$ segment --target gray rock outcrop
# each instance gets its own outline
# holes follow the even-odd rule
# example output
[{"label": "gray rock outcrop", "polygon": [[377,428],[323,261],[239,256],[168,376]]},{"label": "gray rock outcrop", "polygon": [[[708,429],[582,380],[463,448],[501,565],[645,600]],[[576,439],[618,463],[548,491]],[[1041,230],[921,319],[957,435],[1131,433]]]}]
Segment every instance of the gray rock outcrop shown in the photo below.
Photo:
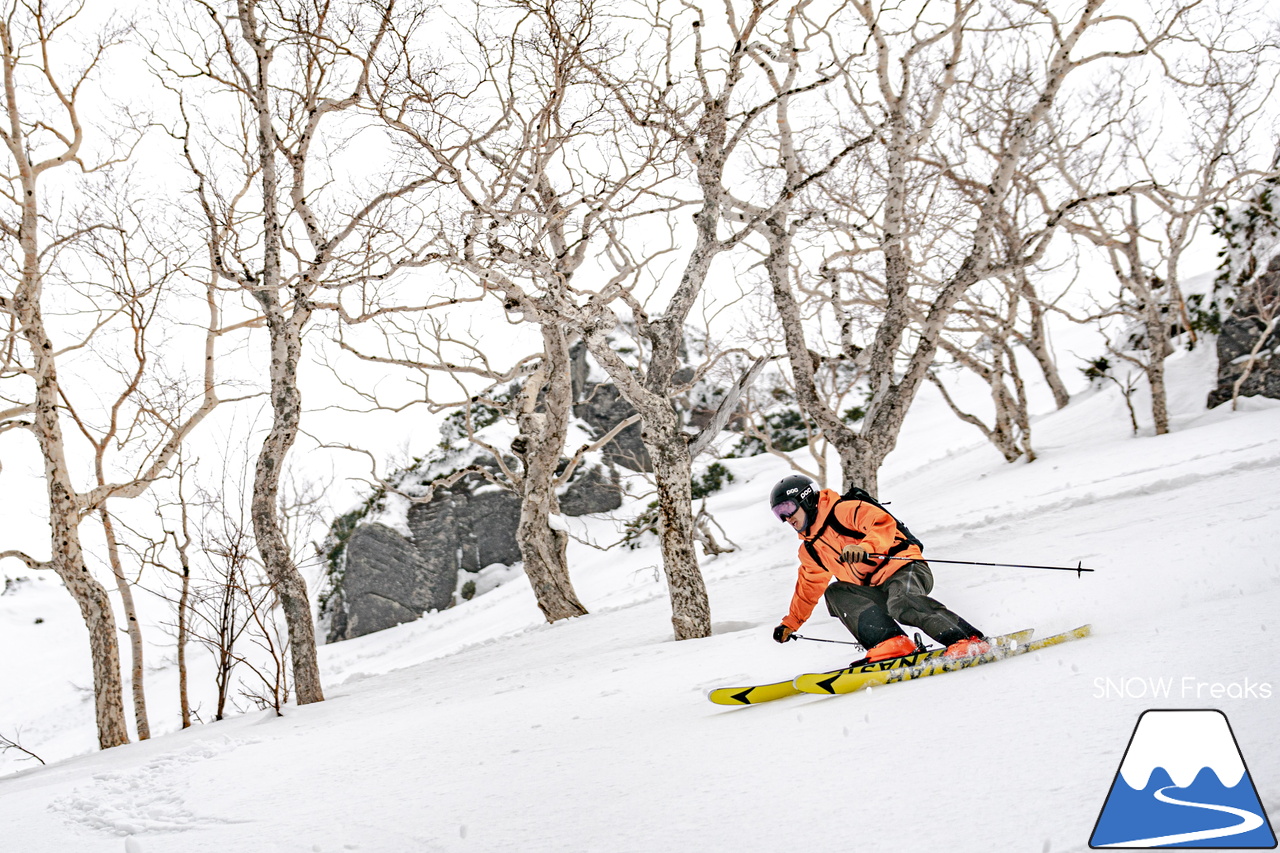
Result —
[{"label": "gray rock outcrop", "polygon": [[452,602],[456,578],[440,571],[413,543],[394,530],[381,524],[373,523],[358,527],[346,543],[345,568],[340,598],[331,610],[328,641],[363,635],[383,628],[417,619],[423,612],[446,607]]},{"label": "gray rock outcrop", "polygon": [[[512,565],[522,560],[515,537],[520,513],[519,498],[474,475],[448,488],[438,488],[432,501],[411,506],[399,527],[407,525],[409,537],[387,526],[366,521],[377,502],[336,520],[325,548],[331,565],[321,600],[321,616],[328,642],[351,638],[417,619],[425,612],[451,606],[459,589],[459,578],[495,564]],[[623,430],[599,452],[603,464],[580,466],[559,499],[562,515],[575,516],[611,511],[622,504],[617,468],[649,472],[652,466],[637,422]],[[636,412],[612,383],[604,380],[598,368],[593,372],[586,347],[579,341],[571,350],[573,413],[599,439]],[[693,370],[683,367],[676,381],[692,381]],[[400,486],[412,491],[414,476],[410,471]],[[672,404],[687,411],[688,400],[679,399]],[[453,446],[447,435],[444,446]]]},{"label": "gray rock outcrop", "polygon": [[[1280,301],[1280,254],[1269,262],[1267,270],[1254,284],[1249,295],[1240,299],[1222,327],[1217,343],[1218,369],[1218,384],[1208,397],[1207,405],[1211,408],[1232,399],[1234,386],[1246,368],[1249,354],[1253,351],[1266,325],[1259,317],[1255,301],[1261,299],[1274,306]],[[1280,328],[1277,328],[1262,344],[1248,376],[1241,385],[1239,396],[1262,396],[1280,399]]]},{"label": "gray rock outcrop", "polygon": [[[406,519],[411,538],[380,523],[360,523],[334,552],[330,588],[322,601],[322,620],[327,623],[326,638],[328,643],[360,636],[420,618],[423,613],[452,606],[460,578],[494,564],[512,565],[522,559],[515,536],[521,508],[518,497],[477,477],[469,477],[449,488],[438,488],[432,501],[410,505]],[[580,470],[561,497],[561,512],[570,516],[611,511],[621,505],[621,491],[616,473],[608,467],[588,466]]]}]

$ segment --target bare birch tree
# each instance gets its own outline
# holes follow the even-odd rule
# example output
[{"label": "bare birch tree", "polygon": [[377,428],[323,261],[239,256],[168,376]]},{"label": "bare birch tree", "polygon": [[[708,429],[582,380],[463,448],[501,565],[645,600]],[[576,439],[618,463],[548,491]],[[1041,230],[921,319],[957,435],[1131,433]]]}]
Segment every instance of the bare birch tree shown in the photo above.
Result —
[{"label": "bare birch tree", "polygon": [[[600,50],[590,4],[565,4],[557,17],[518,2],[453,30],[472,74],[445,80],[421,63],[423,33],[396,32],[396,62],[384,66],[376,83],[376,110],[425,174],[440,174],[452,197],[442,198],[436,260],[459,282],[454,296],[423,307],[443,314],[464,302],[486,298],[515,327],[505,346],[467,342],[451,335],[447,316],[399,320],[406,310],[372,309],[367,316],[345,316],[348,323],[376,320],[399,349],[420,353],[395,357],[359,353],[363,358],[450,377],[457,386],[449,392],[465,409],[498,387],[516,387],[514,398],[500,407],[514,419],[518,432],[509,449],[486,446],[469,428],[469,439],[486,450],[498,472],[473,470],[519,495],[521,511],[516,540],[539,607],[550,622],[586,613],[571,584],[566,557],[567,536],[553,520],[560,514],[557,492],[569,480],[580,452],[563,467],[573,403],[570,364],[571,331],[564,314],[573,290],[602,275],[590,253],[620,247],[611,234],[627,216],[645,166],[633,167],[629,153],[610,148],[606,113],[584,97],[581,83],[583,55]],[[439,393],[423,395],[435,408],[444,405]],[[617,157],[602,163],[593,146]],[[467,383],[486,382],[479,391]]]},{"label": "bare birch tree", "polygon": [[[126,288],[95,290],[76,278],[94,273],[89,238],[123,230],[111,216],[95,217],[92,208],[79,208],[79,218],[67,222],[45,207],[50,174],[56,171],[105,174],[129,155],[129,145],[108,139],[102,148],[87,135],[81,111],[107,55],[130,33],[126,24],[88,34],[83,45],[74,43],[82,6],[55,12],[42,3],[11,5],[0,18],[0,55],[5,85],[5,118],[0,133],[9,163],[0,192],[9,208],[0,221],[0,236],[10,244],[5,263],[8,288],[0,297],[0,309],[12,334],[6,343],[3,380],[16,391],[5,393],[6,407],[0,414],[0,430],[23,429],[33,434],[42,456],[49,499],[50,557],[46,561],[12,550],[0,552],[0,556],[21,559],[30,567],[53,569],[76,601],[89,632],[99,746],[106,748],[128,742],[115,621],[105,588],[94,577],[87,564],[78,525],[87,516],[105,513],[109,499],[137,497],[163,474],[182,443],[218,402],[211,362],[199,388],[175,408],[143,415],[128,379],[121,397],[147,423],[131,470],[107,472],[100,467],[95,487],[77,488],[63,419],[71,412],[68,381],[60,376],[59,367],[92,348],[116,323],[137,330],[128,320],[131,310],[147,311],[142,293]],[[46,306],[70,313],[77,302],[91,319],[86,326],[50,321]]]},{"label": "bare birch tree", "polygon": [[[677,134],[696,149],[706,141],[694,128],[709,130],[713,151],[701,169],[707,180],[719,179],[725,155],[726,104],[701,104],[717,113],[706,121],[680,114],[685,104],[652,98],[632,59],[603,36],[609,16],[593,3],[514,4],[519,23],[509,38],[497,40],[482,65],[495,71],[511,66],[523,91],[510,88],[501,73],[486,78],[503,110],[500,117],[462,142],[423,131],[457,126],[445,120],[402,127],[463,194],[462,223],[455,262],[502,298],[505,308],[537,325],[544,346],[529,389],[541,389],[541,411],[532,411],[528,393],[518,418],[522,434],[516,441],[525,465],[521,547],[547,554],[561,551],[547,523],[548,485],[564,440],[564,419],[551,408],[568,404],[568,339],[579,335],[641,418],[643,439],[658,483],[659,527],[677,639],[706,635],[710,631],[709,610],[693,544],[688,437],[672,402],[684,344],[684,322],[695,304],[713,257],[730,246],[716,234],[720,218],[718,198],[690,200],[663,186],[672,178]],[[698,236],[675,294],[661,317],[652,320],[636,291],[652,259],[669,248],[635,251],[623,234],[688,203],[702,207],[695,219]],[[620,354],[622,329],[628,322],[638,336],[631,356]],[[676,49],[671,24],[663,21],[658,50]],[[664,122],[672,118],[689,124],[680,130]],[[734,65],[750,61],[740,50]],[[407,126],[399,114],[386,117]]]},{"label": "bare birch tree", "polygon": [[[163,520],[160,540],[146,542],[139,554],[140,563],[157,568],[173,577],[179,586],[175,595],[164,594],[174,607],[174,620],[175,658],[177,667],[179,708],[182,729],[192,725],[187,649],[191,634],[191,609],[193,570],[192,554],[196,544],[193,532],[188,491],[191,463],[180,454],[174,466],[175,488],[171,502],[157,502],[156,516]],[[166,509],[176,509],[177,519],[166,519]]]},{"label": "bare birch tree", "polygon": [[1112,142],[1089,158],[1057,158],[1063,176],[1078,194],[1085,196],[1111,175],[1129,175],[1143,190],[1124,199],[1094,198],[1074,210],[1064,223],[1075,236],[1100,249],[1120,288],[1115,308],[1128,324],[1109,345],[1110,354],[1140,369],[1150,390],[1153,428],[1157,436],[1170,431],[1164,363],[1174,351],[1174,338],[1181,333],[1195,334],[1182,290],[1182,258],[1209,221],[1210,212],[1237,198],[1246,184],[1268,174],[1256,161],[1268,153],[1249,141],[1270,118],[1268,106],[1274,91],[1274,76],[1264,71],[1269,58],[1261,48],[1230,52],[1217,46],[1231,42],[1229,30],[1240,26],[1238,22],[1213,22],[1215,33],[1197,33],[1205,41],[1176,62],[1167,60],[1165,78],[1152,83],[1164,96],[1160,113],[1152,114],[1137,94],[1117,99],[1115,120],[1104,129]]},{"label": "bare birch tree", "polygon": [[[715,259],[741,245],[770,208],[749,206],[730,219],[730,175],[751,158],[748,140],[767,121],[781,94],[753,76],[771,39],[785,44],[786,11],[779,16],[773,2],[750,2],[714,8],[693,4],[660,4],[638,9],[629,24],[649,29],[636,39],[634,56],[590,64],[589,72],[611,103],[637,132],[652,140],[654,146],[672,146],[683,167],[688,188],[680,196],[693,206],[691,232],[680,240],[684,260],[674,289],[645,301],[621,280],[577,306],[572,322],[582,333],[592,353],[642,419],[642,439],[652,460],[658,498],[658,530],[677,640],[709,635],[710,609],[694,546],[695,528],[691,503],[692,458],[690,437],[672,403],[686,343],[685,325],[702,297]],[[613,305],[619,299],[634,326],[639,359],[636,364],[621,356],[609,335],[619,328],[620,310]],[[722,401],[721,407],[736,405],[736,396]],[[793,84],[796,91],[819,81]],[[738,394],[747,383],[737,383]]]},{"label": "bare birch tree", "polygon": [[[1032,280],[1032,269],[1024,266],[1016,268],[1009,273],[1010,298],[1020,297],[1027,307],[1027,318],[1025,326],[1015,327],[1011,332],[1018,344],[1027,350],[1035,360],[1050,391],[1057,409],[1065,408],[1070,401],[1071,396],[1062,378],[1058,362],[1050,347],[1047,318],[1057,307],[1057,302],[1066,292],[1065,287],[1057,299],[1049,299]],[[1043,268],[1038,267],[1034,270],[1037,275],[1043,274]]]},{"label": "bare birch tree", "polygon": [[[1118,63],[1150,53],[1179,18],[1180,6],[1150,24],[1104,10],[1104,0],[1091,0],[1064,18],[1045,5],[1007,4],[986,8],[972,2],[925,3],[913,12],[855,0],[850,6],[861,21],[865,52],[843,60],[844,114],[849,116],[849,136],[873,132],[876,144],[823,185],[829,212],[816,221],[839,246],[819,267],[815,279],[832,288],[827,295],[845,354],[864,366],[870,402],[857,430],[846,423],[815,394],[807,375],[812,359],[800,349],[799,314],[783,294],[777,301],[784,325],[797,327],[787,340],[800,400],[839,453],[845,481],[875,491],[879,465],[894,446],[908,408],[932,367],[943,328],[960,298],[978,282],[1013,272],[1042,258],[1062,212],[1077,202],[1066,193],[1036,222],[1027,222],[1019,242],[1001,252],[999,230],[1025,162],[1071,75],[1096,62]],[[963,183],[982,189],[974,202],[948,188]],[[860,329],[870,339],[857,344],[849,334]]]},{"label": "bare birch tree", "polygon": [[1014,348],[1017,340],[1022,287],[1010,287],[991,290],[1003,290],[1003,305],[996,301],[998,297],[988,296],[971,307],[957,307],[939,340],[939,348],[955,363],[981,379],[989,387],[992,413],[989,424],[972,411],[965,410],[949,392],[938,367],[930,371],[928,378],[938,389],[949,408],[962,420],[976,427],[1009,463],[1024,458],[1029,462],[1036,458],[1031,439],[1030,411],[1027,392]]},{"label": "bare birch tree", "polygon": [[[351,174],[366,164],[352,160],[340,167],[334,160],[364,126],[358,118],[369,73],[397,19],[394,1],[353,5],[316,0],[241,0],[224,4],[190,0],[185,30],[176,33],[173,46],[153,50],[166,79],[187,81],[179,99],[183,119],[176,133],[195,184],[195,197],[208,248],[209,265],[224,287],[237,289],[249,299],[267,333],[272,422],[259,452],[252,492],[254,538],[285,614],[298,703],[305,704],[324,699],[315,649],[315,629],[307,587],[286,542],[279,510],[281,479],[300,429],[303,408],[297,377],[304,360],[303,336],[316,311],[341,299],[342,289],[366,291],[418,260],[410,244],[417,232],[412,219],[398,219],[414,192],[429,181]],[[239,120],[227,127],[219,115]]]},{"label": "bare birch tree", "polygon": [[[1014,264],[1002,274],[970,287],[956,304],[937,342],[942,356],[984,382],[990,390],[991,414],[989,423],[973,411],[963,409],[947,388],[942,369],[931,370],[928,378],[938,388],[946,404],[960,419],[977,427],[1008,462],[1036,459],[1031,437],[1031,402],[1019,358],[1020,349],[1033,358],[1059,410],[1071,400],[1049,344],[1047,317],[1058,310],[1058,303],[1072,288],[1071,283],[1057,285],[1059,294],[1051,298],[1042,292],[1049,286],[1044,283],[1060,276],[1063,264],[1051,265],[1043,260],[1033,264]],[[1045,204],[1055,191],[1045,185],[1054,172],[1047,165],[1051,158],[1031,157],[1023,166],[1003,210],[998,212],[994,240],[1000,257],[1013,257],[1023,250],[1030,220],[1038,218],[1041,222],[1057,213]],[[980,206],[987,189],[944,168],[940,171],[969,205]],[[1068,261],[1073,258],[1069,247],[1065,250]],[[1042,137],[1053,131],[1046,127]],[[917,313],[916,323],[924,319]]]},{"label": "bare birch tree", "polygon": [[[89,632],[99,744],[103,749],[127,742],[115,621],[106,591],[85,566],[78,525],[85,504],[73,481],[66,456],[66,442],[59,417],[60,391],[55,347],[45,317],[43,303],[48,285],[44,249],[59,238],[42,227],[43,177],[58,167],[95,168],[81,161],[84,137],[76,96],[110,47],[117,45],[121,33],[106,33],[81,67],[64,70],[50,61],[48,37],[71,20],[54,18],[42,4],[33,8],[13,2],[0,20],[0,33],[5,89],[6,120],[0,134],[8,158],[4,196],[8,205],[2,230],[16,268],[7,270],[11,288],[0,301],[0,307],[17,329],[28,354],[10,361],[9,377],[20,377],[34,385],[30,402],[6,410],[3,427],[29,429],[37,440],[44,462],[52,540],[50,560],[45,561],[11,551],[0,552],[0,556],[20,558],[32,568],[53,568],[76,601]],[[32,90],[36,85],[55,97],[58,111],[44,115]]]},{"label": "bare birch tree", "polygon": [[[117,448],[128,450],[155,427],[182,410],[184,401],[149,399],[154,353],[162,333],[154,328],[162,304],[184,260],[174,252],[155,252],[139,222],[121,217],[110,230],[96,231],[86,237],[95,267],[106,284],[99,302],[113,304],[123,326],[123,341],[104,357],[104,372],[118,375],[119,390],[112,399],[92,398],[93,409],[105,404],[105,412],[99,423],[97,411],[83,411],[65,390],[61,392],[67,414],[92,449],[95,486],[105,488],[109,482],[108,465]],[[97,510],[105,541],[107,562],[116,581],[130,644],[131,690],[138,739],[149,739],[150,729],[146,705],[143,635],[132,590],[138,574],[125,569],[114,517],[105,503]],[[110,208],[128,212],[130,199],[114,194],[105,200]],[[206,356],[212,355],[218,315],[214,314],[207,338]],[[206,369],[212,371],[213,360],[206,357]],[[210,372],[207,387],[212,389],[213,377]]]},{"label": "bare birch tree", "polygon": [[[433,390],[422,403],[434,411],[454,410],[461,418],[465,440],[480,449],[485,461],[465,465],[408,490],[389,479],[379,478],[378,488],[399,494],[415,504],[437,499],[437,490],[450,488],[467,478],[480,478],[519,496],[521,507],[516,539],[535,600],[549,623],[587,613],[572,586],[566,554],[568,535],[553,521],[560,513],[558,490],[571,479],[579,454],[562,468],[572,409],[568,344],[563,326],[551,320],[542,325],[543,350],[522,357],[506,371],[494,368],[479,345],[451,339],[432,317],[413,319],[414,328],[399,328],[394,336],[395,347],[406,352],[397,357],[374,353],[343,338],[342,347],[362,360],[423,374],[422,386],[431,389],[430,374],[441,374],[458,383],[452,400]],[[518,431],[508,448],[487,442],[473,420],[474,412],[487,410],[514,421]],[[388,408],[388,402],[365,390],[361,394],[373,408]],[[469,388],[462,378],[488,380],[480,390]],[[445,348],[453,350],[450,358],[442,353]]]},{"label": "bare birch tree", "polygon": [[[481,68],[499,70],[524,63],[539,85],[519,95],[496,75],[463,85],[440,80],[436,102],[416,93],[383,109],[384,118],[400,128],[462,194],[459,265],[501,295],[506,307],[539,325],[547,353],[564,352],[564,335],[579,335],[641,419],[641,432],[657,481],[660,540],[678,639],[707,635],[710,629],[709,608],[693,545],[690,437],[672,402],[684,380],[685,323],[696,306],[714,258],[733,247],[750,229],[722,236],[724,168],[750,126],[762,120],[763,109],[743,109],[738,87],[753,58],[745,47],[768,4],[755,4],[741,16],[730,7],[715,36],[703,39],[703,14],[695,9],[606,9],[588,1],[556,4],[515,3],[504,9],[518,21],[514,34],[479,46]],[[651,277],[651,260],[671,247],[650,248],[656,229],[639,223],[662,217],[686,205],[694,209],[691,246],[673,296]],[[463,103],[452,117],[440,112],[443,100],[493,87],[501,116],[480,124],[473,117],[495,114]],[[550,452],[562,439],[530,441],[552,423],[523,418],[522,453],[541,443]],[[559,384],[562,358],[545,354],[545,381]],[[675,167],[685,171],[684,189],[667,186]],[[648,295],[655,289],[665,301],[656,316]],[[639,41],[633,54],[623,39],[636,35]],[[677,70],[689,58],[691,72]]]},{"label": "bare birch tree", "polygon": [[[208,576],[195,586],[188,605],[190,635],[207,648],[214,660],[216,696],[213,720],[224,720],[237,692],[260,708],[271,707],[279,717],[290,693],[287,641],[282,638],[276,615],[279,602],[273,582],[264,581],[249,525],[225,504],[221,495],[206,497],[201,534],[201,551],[211,564]],[[235,676],[239,668],[253,673],[248,682]]]}]

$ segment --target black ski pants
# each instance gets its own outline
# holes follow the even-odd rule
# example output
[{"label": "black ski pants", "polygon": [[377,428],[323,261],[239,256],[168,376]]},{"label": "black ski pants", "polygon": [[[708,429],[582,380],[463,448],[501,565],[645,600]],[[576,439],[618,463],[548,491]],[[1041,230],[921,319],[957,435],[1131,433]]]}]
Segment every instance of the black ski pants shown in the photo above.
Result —
[{"label": "black ski pants", "polygon": [[869,649],[888,639],[905,634],[898,622],[917,626],[937,642],[945,646],[982,633],[965,620],[928,595],[934,584],[931,568],[924,561],[914,561],[902,567],[879,586],[862,586],[838,580],[827,588],[824,596],[830,614],[839,619],[865,648]]}]

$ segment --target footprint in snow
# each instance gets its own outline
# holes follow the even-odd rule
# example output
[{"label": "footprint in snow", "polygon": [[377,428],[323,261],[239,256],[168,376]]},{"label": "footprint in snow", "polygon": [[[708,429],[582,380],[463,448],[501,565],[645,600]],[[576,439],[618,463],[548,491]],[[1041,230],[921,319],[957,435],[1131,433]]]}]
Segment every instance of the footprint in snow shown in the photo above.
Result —
[{"label": "footprint in snow", "polygon": [[95,773],[90,784],[78,787],[69,794],[52,801],[47,808],[62,816],[65,821],[109,834],[124,836],[126,853],[143,853],[142,843],[133,836],[149,832],[172,832],[236,822],[228,819],[198,815],[188,809],[181,793],[187,788],[188,769],[191,764],[225,753],[247,742],[224,738],[219,741],[201,743],[179,752],[157,756],[139,768],[118,772]]}]

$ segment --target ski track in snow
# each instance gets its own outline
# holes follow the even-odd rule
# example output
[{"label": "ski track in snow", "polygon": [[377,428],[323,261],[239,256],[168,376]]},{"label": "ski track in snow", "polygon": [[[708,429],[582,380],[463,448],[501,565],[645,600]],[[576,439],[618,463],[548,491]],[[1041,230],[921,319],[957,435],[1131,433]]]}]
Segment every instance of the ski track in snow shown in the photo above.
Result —
[{"label": "ski track in snow", "polygon": [[[1167,466],[1129,471],[1083,483],[1074,483],[1044,494],[1029,495],[1017,504],[1020,508],[965,517],[957,523],[931,526],[930,533],[936,534],[982,526],[1002,524],[1008,525],[1050,513],[1058,513],[1095,504],[1099,502],[1155,497],[1181,489],[1203,486],[1206,480],[1233,477],[1243,473],[1280,468],[1280,455],[1241,460],[1226,467],[1216,467],[1204,472],[1198,471],[1165,478],[1144,480],[1134,485],[1108,489],[1103,487],[1121,484],[1129,480],[1138,480],[1154,471],[1167,470]],[[1179,465],[1217,459],[1226,454],[1213,454],[1179,461]],[[1037,499],[1053,497],[1068,492],[1072,497],[1041,502]],[[1267,442],[1271,446],[1280,442]]]}]

